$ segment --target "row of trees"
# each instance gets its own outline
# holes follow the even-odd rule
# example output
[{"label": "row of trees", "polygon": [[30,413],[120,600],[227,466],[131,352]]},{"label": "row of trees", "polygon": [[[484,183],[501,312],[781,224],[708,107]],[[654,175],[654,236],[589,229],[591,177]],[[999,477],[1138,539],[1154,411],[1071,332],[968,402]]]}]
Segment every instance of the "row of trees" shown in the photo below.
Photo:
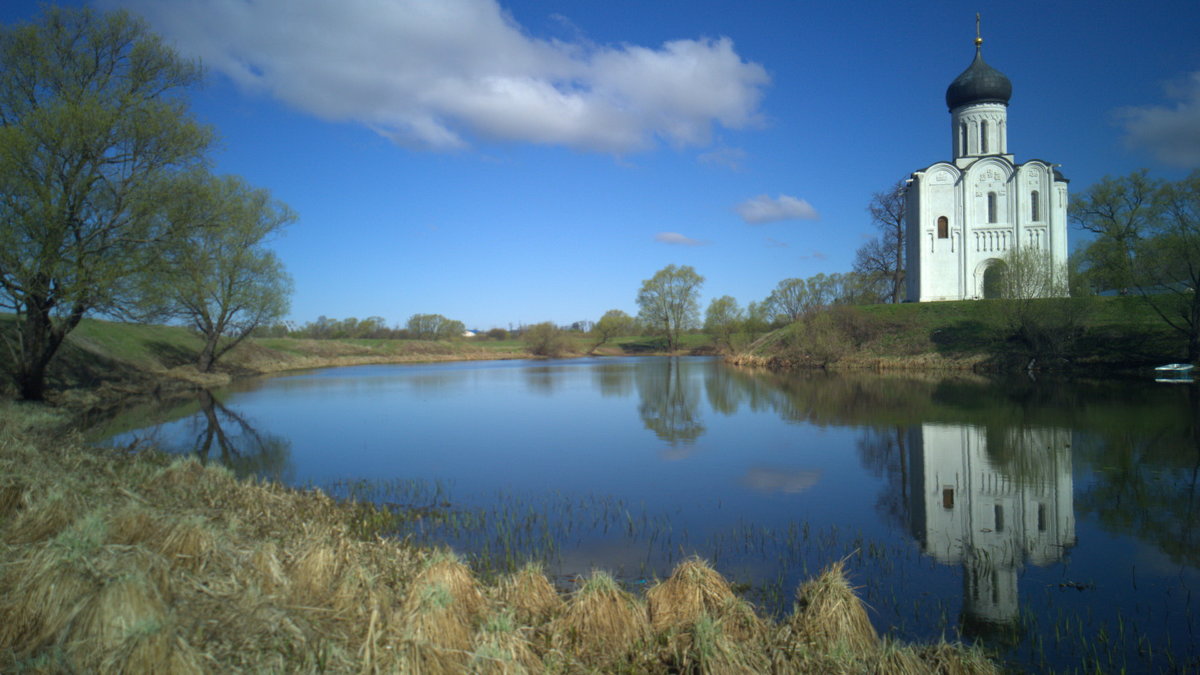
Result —
[{"label": "row of trees", "polygon": [[89,314],[139,319],[174,317],[193,327],[204,339],[196,366],[207,371],[220,356],[258,326],[286,313],[291,284],[279,261],[264,245],[272,235],[296,218],[286,206],[236,177],[210,175],[205,156],[213,141],[213,132],[190,117],[184,92],[202,79],[199,65],[180,58],[139,20],[124,12],[101,14],[89,10],[47,7],[37,23],[0,27],[0,308],[14,315],[0,326],[9,373],[22,399],[37,400],[44,398],[47,369],[68,334]]}]

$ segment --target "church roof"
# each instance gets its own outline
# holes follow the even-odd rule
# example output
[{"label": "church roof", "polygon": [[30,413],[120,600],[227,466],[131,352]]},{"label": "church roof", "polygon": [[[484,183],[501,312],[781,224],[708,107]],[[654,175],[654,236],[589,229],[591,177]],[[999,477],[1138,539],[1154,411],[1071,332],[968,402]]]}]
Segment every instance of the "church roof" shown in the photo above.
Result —
[{"label": "church roof", "polygon": [[993,102],[1007,105],[1011,97],[1012,87],[1010,80],[1003,74],[984,62],[981,52],[982,39],[976,39],[976,54],[972,64],[952,82],[946,92],[946,104],[951,111],[961,106],[973,103]]}]

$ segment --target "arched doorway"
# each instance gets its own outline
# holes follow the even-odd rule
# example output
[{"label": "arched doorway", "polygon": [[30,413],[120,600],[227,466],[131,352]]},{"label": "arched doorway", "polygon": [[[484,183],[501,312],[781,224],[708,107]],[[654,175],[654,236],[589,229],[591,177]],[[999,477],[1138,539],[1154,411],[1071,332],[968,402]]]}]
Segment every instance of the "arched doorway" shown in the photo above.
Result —
[{"label": "arched doorway", "polygon": [[1005,279],[1008,271],[1006,265],[1003,261],[996,260],[990,261],[983,274],[983,298],[988,299],[999,298],[1004,297]]}]

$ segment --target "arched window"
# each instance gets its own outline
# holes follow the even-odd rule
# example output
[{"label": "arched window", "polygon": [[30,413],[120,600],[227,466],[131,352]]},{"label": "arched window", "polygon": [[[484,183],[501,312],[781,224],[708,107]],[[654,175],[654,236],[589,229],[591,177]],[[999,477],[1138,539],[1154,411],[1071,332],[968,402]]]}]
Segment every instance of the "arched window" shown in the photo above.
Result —
[{"label": "arched window", "polygon": [[980,154],[986,154],[989,152],[988,135],[988,122],[985,120],[980,123]]},{"label": "arched window", "polygon": [[959,155],[968,155],[968,135],[967,124],[964,122],[960,124],[960,144]]},{"label": "arched window", "polygon": [[1030,196],[1031,200],[1031,219],[1034,221],[1040,221],[1040,205],[1039,192],[1035,190],[1032,191]]},{"label": "arched window", "polygon": [[937,230],[939,239],[944,239],[948,238],[948,218],[945,216],[940,216],[937,221]]},{"label": "arched window", "polygon": [[987,196],[987,223],[997,223],[997,196],[995,192],[989,192]]}]

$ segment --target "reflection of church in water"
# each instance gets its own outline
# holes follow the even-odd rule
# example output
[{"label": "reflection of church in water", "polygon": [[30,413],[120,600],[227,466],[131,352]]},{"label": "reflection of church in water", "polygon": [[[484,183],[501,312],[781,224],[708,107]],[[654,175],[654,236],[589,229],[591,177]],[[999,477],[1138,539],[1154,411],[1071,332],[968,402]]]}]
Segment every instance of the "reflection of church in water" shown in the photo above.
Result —
[{"label": "reflection of church in water", "polygon": [[922,544],[923,552],[946,565],[962,565],[964,581],[963,626],[967,633],[985,632],[996,627],[1015,624],[1019,616],[1018,573],[1026,561],[1040,567],[1060,561],[1075,539],[1069,430],[1007,428],[997,431],[975,426],[925,424],[910,430],[911,465],[911,525],[913,534]]}]

